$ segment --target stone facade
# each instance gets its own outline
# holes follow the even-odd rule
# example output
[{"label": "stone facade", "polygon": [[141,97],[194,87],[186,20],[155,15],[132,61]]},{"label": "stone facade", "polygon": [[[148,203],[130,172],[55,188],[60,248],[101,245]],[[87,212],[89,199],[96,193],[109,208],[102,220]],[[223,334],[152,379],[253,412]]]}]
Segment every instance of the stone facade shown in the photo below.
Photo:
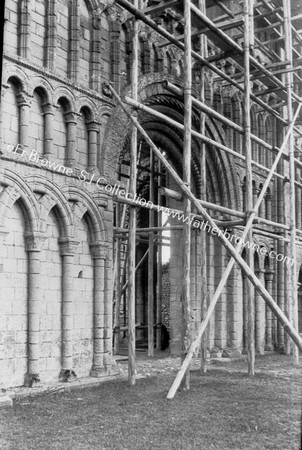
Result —
[{"label": "stone facade", "polygon": [[[0,385],[11,386],[53,381],[72,373],[78,376],[99,376],[111,372],[113,289],[112,283],[114,244],[113,234],[114,216],[114,199],[104,187],[119,180],[124,186],[127,180],[119,174],[129,160],[129,121],[120,108],[116,106],[104,82],[111,82],[115,89],[124,95],[130,94],[131,42],[131,19],[118,6],[95,0],[7,0],[5,13],[4,68],[2,81],[0,179]],[[165,91],[162,85],[164,79],[182,87],[183,66],[181,52],[173,47],[161,47],[162,39],[142,24],[140,31],[139,98],[153,108],[181,122],[184,111],[183,102]],[[237,267],[233,272],[218,304],[207,333],[209,349],[215,352],[246,350],[246,328],[245,279]],[[232,208],[244,211],[244,167],[241,161],[210,147],[207,156],[207,200]],[[172,353],[179,353],[181,345],[181,247],[182,231],[171,232],[171,254],[169,266],[169,327]],[[145,113],[139,113],[138,118],[158,146],[163,149],[178,172],[182,172],[182,133],[164,122]],[[206,71],[206,100],[208,104],[237,123],[242,122],[242,97],[234,88],[223,87]],[[259,353],[284,345],[284,334],[261,299],[256,296],[256,346]],[[257,273],[283,309],[285,296],[285,267],[279,262],[254,256]],[[207,299],[211,297],[229,258],[218,241],[209,235],[207,239]],[[192,230],[192,329],[193,334],[202,316],[200,308],[201,269],[200,232]],[[283,139],[273,119],[254,105],[252,111],[252,131],[275,145]],[[284,216],[283,184],[274,178],[267,192],[261,215],[273,221]],[[207,116],[206,125],[209,136],[243,154],[242,136]],[[138,298],[136,312],[140,323],[146,326],[146,274],[143,267],[137,279]],[[170,10],[156,18],[157,22],[176,34],[182,34],[181,18]],[[199,143],[193,138],[192,151],[193,193],[200,195]],[[284,243],[255,235],[255,241],[266,249],[285,254]],[[272,161],[272,154],[256,144],[253,149],[254,159],[269,168]],[[149,197],[147,169],[140,174],[138,191],[144,198]],[[255,200],[267,174],[260,169],[254,172],[254,193]],[[200,83],[199,70],[197,66],[194,70],[194,94],[198,93]],[[298,210],[297,223],[301,229],[301,187],[297,191]],[[160,181],[169,188],[177,189],[172,180],[167,175]],[[147,220],[146,211],[142,209],[137,216],[143,227]],[[199,113],[193,110],[193,126],[198,129],[200,121]],[[142,150],[140,164],[149,167],[147,152]],[[181,202],[167,200],[167,206],[181,209]],[[229,67],[223,70],[238,70],[237,66]],[[273,95],[269,100],[273,106],[276,100]],[[209,52],[216,52],[209,42]],[[139,244],[142,253],[146,244]],[[261,90],[261,82],[255,81]]]}]

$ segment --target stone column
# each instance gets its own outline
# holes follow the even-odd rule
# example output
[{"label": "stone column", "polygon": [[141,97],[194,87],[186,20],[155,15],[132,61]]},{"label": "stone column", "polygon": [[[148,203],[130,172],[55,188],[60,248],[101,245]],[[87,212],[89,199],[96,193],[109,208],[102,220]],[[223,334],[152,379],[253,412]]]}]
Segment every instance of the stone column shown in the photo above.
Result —
[{"label": "stone column", "polygon": [[254,187],[253,190],[253,206],[256,204],[258,197],[259,190],[258,189]]},{"label": "stone column", "polygon": [[[270,351],[274,350],[273,339],[273,317],[271,309],[266,305],[266,343],[265,350]],[[273,285],[274,271],[270,270],[265,273],[266,288],[269,293],[269,294],[273,296]]]},{"label": "stone column", "polygon": [[106,375],[106,370],[104,362],[105,344],[105,269],[105,262],[107,255],[107,248],[101,243],[92,243],[90,246],[92,257],[94,261],[94,319],[93,342],[93,363],[90,375],[94,377],[100,377]]},{"label": "stone column", "polygon": [[242,343],[243,315],[242,292],[242,287],[239,281],[241,278],[241,270],[239,267],[235,266],[232,270],[227,284],[228,288],[227,295],[227,331],[228,335],[227,350],[227,356],[237,356],[241,354],[242,348]]},{"label": "stone column", "polygon": [[[260,294],[256,290],[255,301],[255,347],[256,352],[261,353],[259,354],[264,354],[265,344],[265,303],[263,299]],[[258,270],[256,274],[258,278],[264,286],[264,270]]]},{"label": "stone column", "polygon": [[249,282],[244,272],[242,272],[242,282],[243,302],[243,349],[242,353],[246,354],[247,352],[247,338],[248,340],[247,331],[247,318],[248,314],[247,295],[247,283]]},{"label": "stone column", "polygon": [[20,93],[17,97],[17,100],[19,108],[19,118],[20,122],[19,129],[19,142],[25,149],[28,148],[29,142],[29,135],[30,113],[30,106],[31,106],[30,102],[28,98],[24,93]]},{"label": "stone column", "polygon": [[71,378],[77,377],[73,369],[73,302],[74,294],[73,289],[74,285],[73,280],[74,280],[73,271],[74,258],[76,247],[80,243],[69,238],[59,238],[60,252],[62,259],[62,357],[60,378],[67,382]]},{"label": "stone column", "polygon": [[93,171],[97,170],[97,145],[98,139],[99,125],[95,122],[91,122],[87,124],[88,136],[88,169],[89,171]]},{"label": "stone column", "polygon": [[[215,346],[221,350],[224,348],[227,343],[227,288],[225,287],[222,292],[218,301],[216,305],[215,312]],[[215,285],[217,288],[222,275],[228,262],[228,258],[225,247],[221,243],[214,239],[215,258],[214,256],[215,276]]]},{"label": "stone column", "polygon": [[[277,278],[277,288],[278,292],[277,295],[278,301],[278,305],[283,312],[285,308],[285,280],[286,282],[285,273],[285,269],[284,264],[276,262]],[[277,321],[277,333],[278,351],[283,352],[285,348],[284,329],[281,325],[279,321]],[[276,252],[280,254],[285,254],[285,246],[284,242],[279,240],[277,244]]]},{"label": "stone column", "polygon": [[66,164],[68,167],[72,167],[75,165],[76,161],[76,154],[77,140],[76,136],[77,114],[73,112],[69,112],[65,114],[65,121],[67,125],[67,136],[66,159]]},{"label": "stone column", "polygon": [[54,115],[54,111],[51,105],[49,104],[43,106],[44,122],[44,155],[47,157],[51,158],[53,155],[53,127]]},{"label": "stone column", "polygon": [[104,300],[105,304],[104,327],[104,365],[107,373],[111,373],[112,359],[112,320],[113,316],[112,305],[112,290],[113,292],[112,283],[112,263],[108,256],[108,250],[106,247],[105,252],[107,257],[105,262],[104,281]]},{"label": "stone column", "polygon": [[40,273],[40,253],[43,236],[37,233],[25,234],[25,249],[28,254],[28,364],[27,373],[25,379],[25,386],[32,387],[40,382],[39,373],[40,345],[40,306],[41,296]]},{"label": "stone column", "polygon": [[266,218],[266,209],[265,196],[261,203],[259,209],[259,216],[263,218]]},{"label": "stone column", "polygon": [[266,217],[268,220],[272,220],[272,200],[273,196],[270,194],[266,194],[265,201],[266,199]]}]

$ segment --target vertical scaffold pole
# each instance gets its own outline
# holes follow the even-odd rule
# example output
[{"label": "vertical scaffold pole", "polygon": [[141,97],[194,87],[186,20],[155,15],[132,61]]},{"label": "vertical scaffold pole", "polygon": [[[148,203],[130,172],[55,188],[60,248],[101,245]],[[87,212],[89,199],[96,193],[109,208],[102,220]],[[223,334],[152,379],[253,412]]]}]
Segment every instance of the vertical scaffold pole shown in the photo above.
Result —
[{"label": "vertical scaffold pole", "polygon": [[[191,126],[192,108],[191,91],[192,81],[191,58],[191,17],[190,0],[184,0],[184,17],[185,21],[184,34],[184,43],[185,47],[184,58],[184,129],[183,156],[183,180],[189,190],[191,182]],[[191,228],[190,223],[185,222],[183,228],[183,282],[182,291],[183,313],[183,335],[182,360],[184,360],[190,345],[190,272],[191,265],[190,263],[191,251]],[[184,217],[190,217],[191,209],[191,201],[186,197],[184,200]],[[189,389],[189,368],[184,378],[183,389]]]},{"label": "vertical scaffold pole", "polygon": [[[286,271],[288,279],[288,284],[290,288],[288,292],[289,301],[288,308],[288,318],[297,330],[298,307],[297,290],[297,273],[296,250],[296,221],[295,176],[294,147],[294,133],[292,132],[289,138],[288,144],[289,150],[289,177],[290,181],[289,190],[289,218],[290,234],[289,253],[294,262]],[[293,62],[292,37],[291,16],[290,0],[283,0],[284,27],[285,49],[284,59],[289,62],[289,68],[292,68]],[[292,102],[293,76],[292,72],[285,73],[285,82],[287,89],[287,113],[288,127],[291,126],[293,119],[293,106]],[[299,349],[294,345],[293,352],[294,362],[298,364],[299,362]],[[287,345],[291,346],[290,340],[286,338]]]},{"label": "vertical scaffold pole", "polygon": [[[245,191],[246,199],[246,209],[249,215],[251,214],[253,209],[253,196],[252,173],[251,125],[250,106],[251,108],[250,96],[251,92],[250,71],[250,55],[251,33],[253,28],[251,25],[253,18],[253,0],[246,0],[244,3],[244,118],[244,143],[246,170],[246,187]],[[248,368],[249,375],[254,375],[255,355],[255,338],[254,334],[255,320],[254,291],[254,286],[248,281],[246,290],[247,296],[247,310],[248,314],[247,327]],[[253,250],[246,248],[246,262],[253,271],[254,265],[254,259]],[[252,226],[248,232],[247,239],[249,242],[253,242],[253,237]]]},{"label": "vertical scaffold pole", "polygon": [[[128,270],[128,380],[130,385],[134,385],[136,380],[135,367],[135,295],[135,271],[136,249],[136,207],[130,207],[129,220],[128,255],[129,253]],[[132,98],[137,101],[138,77],[138,21],[133,17],[132,64],[132,72],[131,76],[132,90]],[[130,156],[130,172],[129,193],[134,197],[136,193],[137,163],[137,128],[132,124]],[[138,0],[134,0],[134,6],[138,8]],[[134,116],[137,114],[134,110]]]},{"label": "vertical scaffold pole", "polygon": [[[154,357],[154,275],[154,233],[149,233],[149,243],[148,266],[148,356]],[[153,171],[154,163],[154,154],[150,148],[150,171],[149,194],[149,199],[153,204],[154,200],[154,169]],[[149,226],[150,228],[154,227],[154,211],[150,209],[149,212]]]},{"label": "vertical scaffold pole", "polygon": [[[162,334],[161,330],[162,320],[162,246],[157,246],[157,276],[156,299],[156,321],[157,325],[156,330],[156,347],[159,351],[161,348],[161,344]],[[161,163],[158,159],[158,184],[157,182],[158,188],[158,204],[161,205],[161,196],[160,189],[162,181],[161,178],[162,177],[161,172]],[[158,211],[157,218],[157,227],[163,227],[162,218],[162,213]],[[163,235],[162,232],[159,232],[158,235],[160,237]]]},{"label": "vertical scaffold pole", "polygon": [[[201,319],[202,319],[207,309],[207,252],[206,231],[201,231],[201,241],[200,245],[201,251],[201,303]],[[200,199],[206,201],[206,145],[203,141],[201,144],[200,163]],[[200,367],[201,373],[206,373],[207,368],[206,365],[207,340],[206,332],[201,342],[201,346],[200,355],[201,353]],[[205,103],[205,69],[203,65],[200,71],[200,98],[201,102]],[[207,57],[207,38],[205,35],[201,35],[200,40],[200,53],[202,57]],[[206,116],[204,112],[201,112],[200,117],[200,131],[205,136],[206,132],[205,126]],[[204,14],[206,11],[205,0],[199,0],[199,8]]]}]

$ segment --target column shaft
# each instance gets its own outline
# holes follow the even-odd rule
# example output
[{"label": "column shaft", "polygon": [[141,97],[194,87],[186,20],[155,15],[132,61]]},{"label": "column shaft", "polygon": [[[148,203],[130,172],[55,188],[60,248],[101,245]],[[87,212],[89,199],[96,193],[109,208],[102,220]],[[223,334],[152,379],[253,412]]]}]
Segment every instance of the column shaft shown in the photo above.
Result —
[{"label": "column shaft", "polygon": [[105,343],[106,335],[106,323],[105,316],[106,312],[105,301],[105,262],[107,254],[107,249],[102,244],[96,243],[92,243],[90,246],[93,259],[94,259],[94,321],[93,344],[93,361],[90,375],[94,377],[102,377],[106,372],[106,364],[105,357],[106,347]]},{"label": "column shaft", "polygon": [[63,273],[62,280],[62,371],[68,370],[72,370],[73,366],[73,302],[72,304],[73,296],[73,277],[72,272],[74,255],[62,255],[62,269]]},{"label": "column shaft", "polygon": [[[266,307],[266,344],[265,349],[269,351],[273,350],[274,349],[273,342],[273,318],[271,309],[267,306]],[[269,293],[269,294],[273,296],[273,272],[269,272],[265,274],[266,286],[266,288]]]},{"label": "column shaft", "polygon": [[23,147],[28,148],[29,142],[29,134],[30,112],[30,105],[26,99],[25,101],[23,94],[20,94],[20,96],[18,96],[18,101],[20,118],[19,133],[19,142]]},{"label": "column shaft", "polygon": [[49,157],[53,156],[53,128],[54,112],[51,110],[46,110],[44,113],[44,152],[45,156]]},{"label": "column shaft", "polygon": [[28,261],[29,265],[28,274],[28,375],[39,374],[40,341],[39,333],[40,325],[40,253],[37,251],[28,251]]},{"label": "column shaft", "polygon": [[[260,294],[256,290],[255,301],[255,338],[255,342],[256,352],[261,353],[259,354],[264,354],[265,344],[265,303]],[[259,280],[264,284],[264,272],[259,270],[258,275]]]},{"label": "column shaft", "polygon": [[77,125],[76,117],[75,113],[70,112],[66,114],[67,132],[67,138],[66,159],[66,165],[70,167],[72,167],[76,162],[75,152],[76,150],[76,123]]},{"label": "column shaft", "polygon": [[97,168],[97,146],[98,134],[98,130],[97,126],[93,123],[89,124],[88,125],[88,141],[89,145],[88,150],[88,168],[89,170],[93,170]]}]

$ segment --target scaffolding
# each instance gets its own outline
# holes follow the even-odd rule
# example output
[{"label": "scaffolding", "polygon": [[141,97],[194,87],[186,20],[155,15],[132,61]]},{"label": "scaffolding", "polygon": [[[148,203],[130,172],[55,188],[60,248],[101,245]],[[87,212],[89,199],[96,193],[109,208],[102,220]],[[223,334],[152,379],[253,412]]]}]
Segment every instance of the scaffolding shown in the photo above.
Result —
[{"label": "scaffolding", "polygon": [[[156,206],[153,196],[148,228],[136,229],[136,202],[118,199],[130,207],[128,231],[123,228],[125,211],[115,231],[118,242],[116,257],[115,280],[118,280],[116,292],[116,310],[119,311],[121,295],[128,286],[128,371],[130,384],[135,384],[135,278],[136,266],[135,249],[137,236],[147,235],[148,249],[139,264],[148,256],[148,355],[153,356],[154,331],[153,266],[154,245],[162,246],[161,235],[164,228],[159,220],[155,226],[153,211],[158,211],[162,196],[183,199],[183,214],[191,218],[194,207],[194,217],[206,220],[231,256],[215,292],[207,306],[206,297],[206,260],[202,265],[202,276],[201,309],[204,313],[195,340],[190,339],[190,273],[191,227],[189,221],[178,227],[183,229],[182,251],[183,255],[182,290],[183,314],[183,342],[182,365],[166,398],[172,399],[181,383],[184,388],[189,388],[189,368],[192,357],[199,349],[201,356],[201,370],[205,370],[205,345],[203,341],[205,331],[218,300],[236,262],[249,280],[246,291],[248,310],[248,373],[253,376],[255,363],[254,313],[254,288],[262,297],[289,337],[286,343],[288,352],[294,342],[293,352],[295,363],[299,362],[299,352],[302,348],[302,339],[298,332],[297,265],[296,253],[297,235],[302,235],[302,230],[297,228],[296,215],[295,186],[302,186],[296,178],[296,168],[302,167],[299,155],[301,151],[295,144],[295,134],[302,136],[296,121],[300,118],[302,99],[294,86],[301,86],[302,80],[297,72],[301,67],[301,51],[302,37],[294,26],[300,16],[291,18],[290,0],[246,0],[238,3],[240,11],[232,12],[222,0],[162,0],[142,10],[137,0],[131,3],[126,0],[115,1],[133,16],[132,67],[131,83],[132,87],[132,97],[121,98],[111,85],[108,86],[113,96],[130,120],[132,125],[131,139],[129,191],[134,196],[136,192],[137,151],[137,137],[139,133],[150,148],[150,181],[154,176],[154,159],[173,178],[181,193],[163,187]],[[165,39],[163,46],[174,45],[183,51],[184,73],[184,85],[182,89],[168,82],[162,82],[166,91],[182,99],[184,103],[184,122],[180,123],[173,119],[138,101],[138,24],[140,20]],[[294,264],[287,269],[286,280],[289,295],[283,312],[254,272],[252,250],[246,249],[246,256],[242,257],[242,242],[235,246],[219,231],[219,226],[233,226],[242,229],[242,241],[253,241],[253,225],[259,223],[271,225],[280,230],[280,234],[261,231],[265,235],[284,240],[287,252],[294,260]],[[205,166],[206,144],[228,153],[244,162],[246,177],[245,201],[246,213],[207,202],[205,194],[206,179]],[[140,110],[158,118],[183,131],[183,177],[181,178],[162,152],[154,143],[136,118]],[[206,104],[205,98],[204,69],[209,69],[220,82],[233,86],[243,94],[244,110],[242,126],[229,119]],[[285,223],[269,221],[260,216],[258,212],[273,176],[286,183],[284,194],[288,200],[288,219]],[[251,101],[270,114],[284,130],[282,145],[278,148],[253,133],[251,126]],[[235,150],[206,136],[205,120],[206,114],[243,135],[244,155]],[[174,36],[150,18],[162,11],[172,8],[184,17],[184,35]],[[191,191],[191,142],[193,136],[200,140],[201,195],[198,199]],[[253,160],[252,148],[253,142],[274,153],[275,158],[270,168]],[[120,284],[120,242],[127,237],[127,282],[121,290]],[[256,201],[253,196],[253,186],[252,181],[254,168],[261,168],[267,176]],[[199,98],[192,96],[192,69],[194,60],[200,64],[201,80]],[[224,59],[236,64],[237,72],[229,75],[216,66],[216,62]],[[213,220],[208,210],[225,212],[233,218],[228,221]],[[192,129],[192,107],[200,111],[200,131]],[[207,15],[207,8],[214,5],[220,8],[222,15],[212,20]],[[271,64],[266,68],[256,57],[256,49],[269,56]],[[276,108],[264,100],[268,94],[273,94],[279,101]],[[255,92],[251,83],[256,78],[261,80],[264,90]],[[207,42],[211,42],[218,50],[214,56],[207,55]],[[192,49],[192,37],[200,39],[199,52]],[[201,238],[202,255],[206,254],[205,232]],[[156,322],[160,323],[160,305],[156,304]],[[273,31],[269,40],[261,33],[264,29]],[[286,161],[286,169],[284,173],[279,169],[281,160]],[[160,335],[157,329],[157,343]],[[277,44],[279,51],[274,51]]]}]

